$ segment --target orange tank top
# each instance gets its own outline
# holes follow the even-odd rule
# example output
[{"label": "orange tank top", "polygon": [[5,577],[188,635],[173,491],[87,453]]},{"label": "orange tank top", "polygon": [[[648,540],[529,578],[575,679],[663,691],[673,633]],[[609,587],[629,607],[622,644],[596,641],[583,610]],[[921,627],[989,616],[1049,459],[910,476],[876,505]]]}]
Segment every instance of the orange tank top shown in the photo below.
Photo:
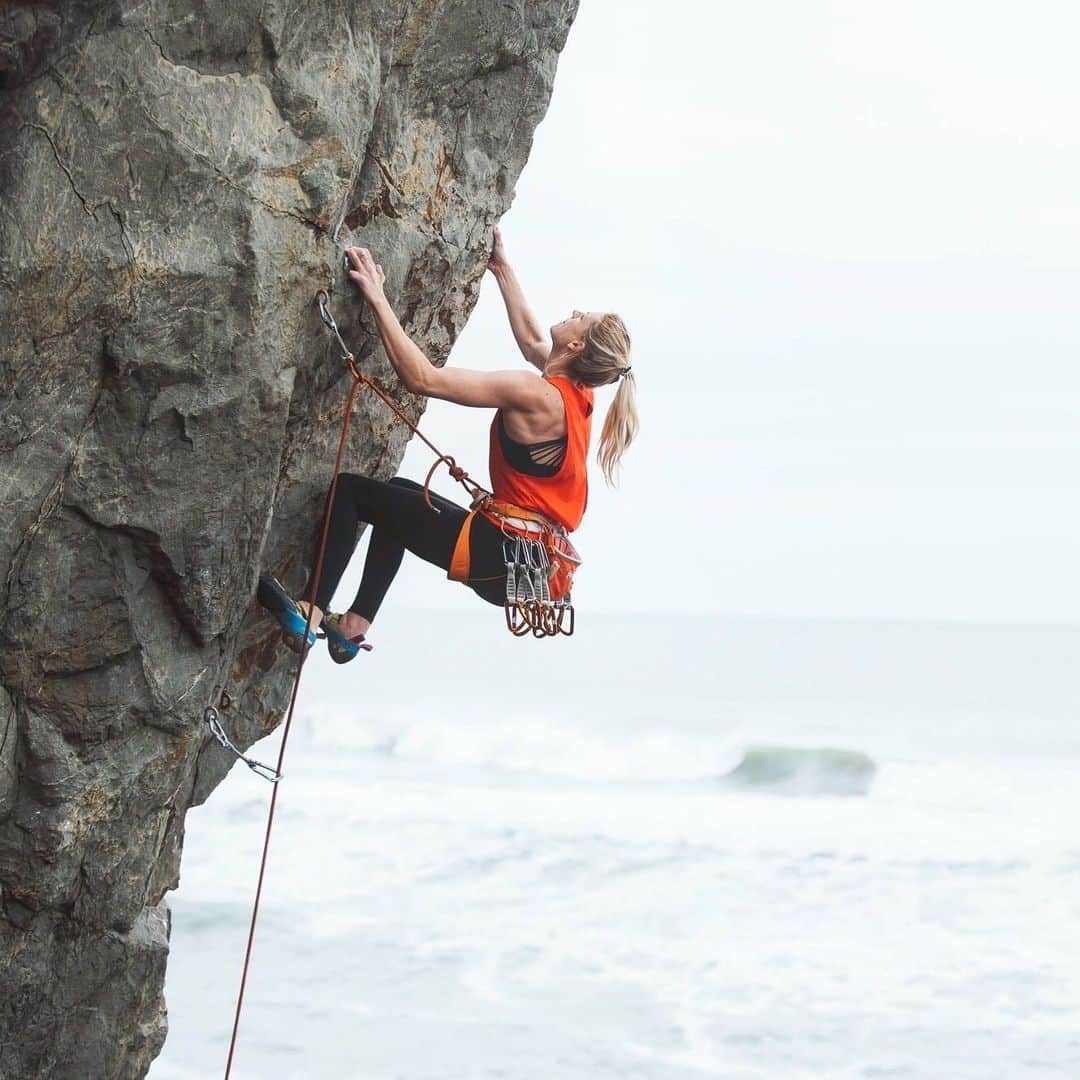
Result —
[{"label": "orange tank top", "polygon": [[493,421],[490,433],[489,465],[493,494],[496,499],[536,511],[555,521],[569,531],[576,529],[584,516],[588,498],[587,455],[591,432],[591,419],[593,408],[593,391],[589,388],[580,387],[564,376],[554,376],[547,380],[560,392],[564,404],[567,432],[567,444],[563,461],[557,473],[550,477],[530,476],[515,469],[508,463],[502,450],[498,432],[499,414]]}]

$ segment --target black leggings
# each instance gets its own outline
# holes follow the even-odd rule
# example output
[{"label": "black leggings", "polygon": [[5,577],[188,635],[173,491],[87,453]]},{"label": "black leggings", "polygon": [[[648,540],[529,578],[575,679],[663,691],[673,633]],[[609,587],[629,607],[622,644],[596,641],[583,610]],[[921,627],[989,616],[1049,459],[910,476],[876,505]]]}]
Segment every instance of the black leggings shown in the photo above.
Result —
[{"label": "black leggings", "polygon": [[[447,571],[459,532],[468,512],[457,504],[433,493],[429,496],[439,512],[431,511],[424,501],[422,485],[398,476],[386,483],[358,474],[344,473],[339,476],[316,605],[325,612],[355,548],[359,523],[365,522],[373,526],[360,587],[349,610],[372,622],[402,562],[405,549]],[[470,587],[487,602],[500,605],[504,602],[506,573],[501,530],[479,514],[473,521],[470,539]]]}]

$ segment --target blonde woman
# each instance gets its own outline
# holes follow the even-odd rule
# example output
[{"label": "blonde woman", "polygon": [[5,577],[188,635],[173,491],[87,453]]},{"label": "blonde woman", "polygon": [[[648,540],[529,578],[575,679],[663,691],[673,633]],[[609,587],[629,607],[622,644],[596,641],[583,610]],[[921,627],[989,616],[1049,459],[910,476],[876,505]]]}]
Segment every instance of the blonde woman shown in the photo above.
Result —
[{"label": "blonde woman", "polygon": [[[386,354],[407,390],[464,406],[496,409],[490,436],[491,490],[505,513],[484,510],[470,519],[467,509],[432,493],[437,515],[424,502],[421,485],[401,477],[385,482],[346,472],[339,477],[324,562],[310,625],[324,630],[333,660],[343,664],[371,646],[364,640],[407,550],[447,571],[464,546],[468,557],[466,583],[484,600],[501,606],[505,596],[506,569],[503,545],[507,506],[528,511],[562,532],[577,529],[585,512],[588,491],[587,462],[595,386],[618,385],[599,439],[598,460],[607,481],[613,484],[616,467],[638,429],[628,332],[619,315],[576,311],[543,334],[506,257],[498,229],[488,267],[500,286],[514,337],[523,355],[541,374],[521,370],[489,372],[434,366],[403,330],[383,291],[384,273],[366,248],[349,248],[350,277],[371,307]],[[261,577],[257,599],[276,616],[292,649],[301,649],[308,603],[293,600],[273,577]],[[363,521],[373,526],[363,574],[355,600],[344,615],[327,614],[328,606],[354,550],[358,527]]]}]

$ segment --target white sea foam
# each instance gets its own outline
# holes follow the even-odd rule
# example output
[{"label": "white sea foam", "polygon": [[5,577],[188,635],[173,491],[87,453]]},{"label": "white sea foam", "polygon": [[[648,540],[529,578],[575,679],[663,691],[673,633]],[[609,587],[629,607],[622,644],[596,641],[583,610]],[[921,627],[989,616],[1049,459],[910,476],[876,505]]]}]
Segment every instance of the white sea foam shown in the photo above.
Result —
[{"label": "white sea foam", "polygon": [[[421,640],[429,683],[410,684],[408,655],[346,675],[327,666],[303,703],[286,764],[235,1077],[537,1078],[845,1077],[1062,1078],[1080,1076],[1080,976],[1074,968],[1080,851],[1069,824],[1080,815],[1074,683],[1046,659],[1072,656],[1078,634],[755,624],[708,628],[658,626],[662,655],[621,646],[626,673],[567,652],[565,678],[576,688],[559,709],[518,688],[541,683],[528,652],[492,666],[481,693]],[[189,821],[181,892],[175,897],[174,945],[167,990],[173,1033],[151,1080],[221,1073],[270,789],[242,768]],[[860,652],[882,656],[877,676],[842,657]],[[1038,695],[1026,704],[1020,687],[1038,682]],[[698,677],[715,662],[723,678]]]},{"label": "white sea foam", "polygon": [[308,718],[316,743],[327,750],[348,749],[382,754],[403,762],[511,772],[594,782],[655,782],[660,783],[720,781],[733,787],[777,794],[850,796],[867,794],[878,768],[872,758],[859,750],[828,747],[753,746],[741,750],[727,739],[698,732],[683,734],[659,727],[627,733],[583,729],[540,714],[521,711],[479,722],[474,718],[466,721],[400,709],[377,726],[354,725],[344,737],[332,717],[315,715]]},{"label": "white sea foam", "polygon": [[502,770],[589,781],[636,780],[670,781],[703,779],[727,768],[733,754],[718,741],[684,736],[669,730],[655,728],[616,736],[569,725],[535,712],[507,710],[506,715],[481,722],[466,722],[429,715],[380,740],[372,739],[368,745],[402,761]]}]

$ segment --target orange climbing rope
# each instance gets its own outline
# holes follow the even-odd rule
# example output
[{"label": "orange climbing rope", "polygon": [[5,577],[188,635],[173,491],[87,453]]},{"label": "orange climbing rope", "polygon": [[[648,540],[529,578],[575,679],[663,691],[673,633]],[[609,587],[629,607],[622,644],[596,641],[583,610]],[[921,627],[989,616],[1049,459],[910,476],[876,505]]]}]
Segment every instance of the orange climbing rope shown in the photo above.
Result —
[{"label": "orange climbing rope", "polygon": [[[315,598],[322,570],[329,531],[329,525],[355,397],[362,380],[351,361],[350,368],[355,376],[347,400],[339,444],[325,510],[323,526],[317,558],[308,597],[308,609],[302,641],[307,642]],[[225,1073],[225,1080],[230,1076],[235,1050],[244,995],[253,947],[255,931],[266,868],[277,797],[281,785],[274,782],[270,803],[256,891],[249,930]],[[300,653],[277,761],[276,774],[280,778],[301,677],[308,650],[303,647]]]},{"label": "orange climbing rope", "polygon": [[[492,495],[473,481],[467,472],[431,442],[387,393],[359,369],[356,357],[347,347],[328,308],[329,295],[321,289],[316,296],[322,320],[338,341],[352,378],[324,514],[320,543],[307,597],[308,608],[302,641],[306,641],[311,628],[311,618],[323,567],[332,511],[356,394],[361,384],[370,388],[412,432],[436,454],[436,460],[427,474],[423,491],[425,502],[433,512],[440,512],[430,499],[430,483],[439,464],[446,464],[451,476],[469,491],[474,509],[492,499]],[[303,648],[299,656],[275,771],[245,759],[230,743],[230,749],[273,783],[258,877],[224,1077],[229,1080],[236,1048],[240,1020],[266,869],[280,779],[300,682],[308,650]],[[530,631],[537,637],[573,633],[573,608],[567,602],[554,618],[547,612],[540,612],[541,603],[539,591],[529,593],[527,599],[507,597],[507,624],[517,636]],[[208,715],[207,723],[224,747],[228,741],[224,733],[219,734]],[[569,628],[563,628],[563,617],[568,612]],[[213,721],[217,720],[216,711],[209,708]],[[521,614],[515,616],[511,618],[511,609]]]},{"label": "orange climbing rope", "polygon": [[[488,493],[473,481],[451,456],[440,451],[381,388],[360,370],[355,356],[346,346],[328,309],[328,294],[322,290],[316,295],[322,319],[338,340],[353,380],[346,403],[340,438],[324,513],[323,524],[316,562],[307,597],[308,608],[302,641],[306,641],[311,628],[311,617],[323,567],[332,511],[355,399],[361,384],[368,387],[436,454],[437,459],[428,474],[424,489],[424,500],[433,511],[439,512],[430,499],[429,486],[436,469],[442,462],[448,466],[451,476],[465,486],[474,500],[482,498]],[[279,785],[275,781],[272,791],[256,890],[253,906],[224,1079],[229,1080],[236,1048],[241,1013],[253,949],[254,939],[268,856]],[[306,647],[300,652],[273,779],[280,779],[301,677],[308,651]]]}]

